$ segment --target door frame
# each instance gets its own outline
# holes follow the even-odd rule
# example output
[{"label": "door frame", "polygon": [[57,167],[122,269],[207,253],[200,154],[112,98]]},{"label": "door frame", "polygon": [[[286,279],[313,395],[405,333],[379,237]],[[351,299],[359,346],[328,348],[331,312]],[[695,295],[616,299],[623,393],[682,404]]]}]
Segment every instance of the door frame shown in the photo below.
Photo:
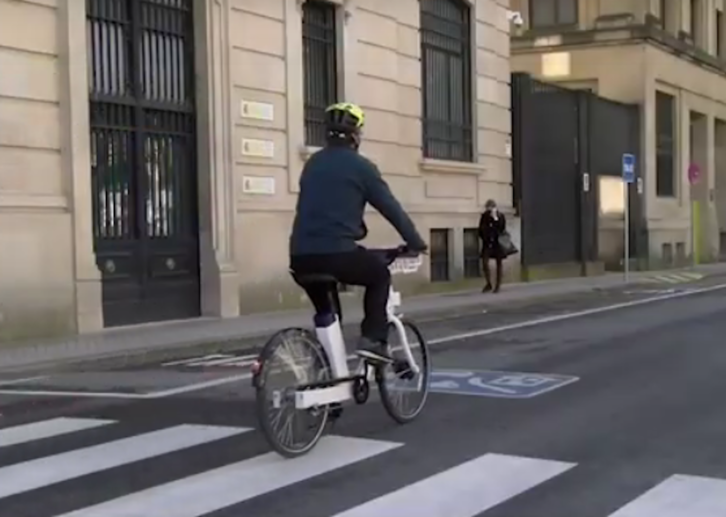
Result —
[{"label": "door frame", "polygon": [[[230,104],[231,90],[228,66],[229,36],[225,28],[225,6],[216,2],[194,2],[195,33],[195,65],[197,80],[197,183],[199,222],[200,300],[202,316],[231,317],[239,315],[239,287],[235,252],[236,216],[234,165],[231,158],[232,129],[227,110]],[[86,24],[86,2],[60,2],[58,9],[61,47],[59,51],[61,130],[63,147],[62,164],[68,197],[70,228],[73,251],[73,281],[75,293],[74,307],[76,332],[81,335],[105,329],[101,304],[101,276],[97,266],[93,242],[90,163],[91,165]]]}]

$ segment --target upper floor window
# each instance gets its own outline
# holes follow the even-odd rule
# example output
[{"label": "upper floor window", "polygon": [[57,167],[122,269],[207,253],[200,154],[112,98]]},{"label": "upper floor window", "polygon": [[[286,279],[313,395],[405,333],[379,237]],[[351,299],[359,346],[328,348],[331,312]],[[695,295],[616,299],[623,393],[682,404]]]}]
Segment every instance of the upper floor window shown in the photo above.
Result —
[{"label": "upper floor window", "polygon": [[530,20],[530,24],[531,28],[551,27],[577,24],[578,12],[577,6],[578,0],[530,0],[529,4]]},{"label": "upper floor window", "polygon": [[674,197],[676,193],[675,158],[675,97],[657,90],[656,95],[656,108],[655,112],[656,122],[656,194],[660,197]]},{"label": "upper floor window", "polygon": [[423,92],[423,114],[422,118],[423,140],[423,156],[430,158],[470,162],[474,160],[473,129],[471,27],[471,11],[465,0],[420,0],[420,17],[421,65]]},{"label": "upper floor window", "polygon": [[303,62],[305,143],[310,146],[322,146],[325,142],[325,132],[324,115],[326,107],[338,100],[338,38],[337,9],[335,4],[319,0],[306,0],[302,7]]}]

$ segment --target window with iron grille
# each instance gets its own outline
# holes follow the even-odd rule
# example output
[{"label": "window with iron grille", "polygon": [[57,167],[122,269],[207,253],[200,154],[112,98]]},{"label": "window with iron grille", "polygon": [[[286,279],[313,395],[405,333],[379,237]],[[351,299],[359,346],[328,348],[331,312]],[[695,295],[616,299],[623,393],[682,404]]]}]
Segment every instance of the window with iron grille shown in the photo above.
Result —
[{"label": "window with iron grille", "polygon": [[530,10],[530,26],[534,28],[553,27],[569,25],[573,25],[577,23],[578,15],[577,0],[530,0],[529,6]]},{"label": "window with iron grille", "polygon": [[428,158],[471,162],[473,158],[473,132],[471,26],[469,6],[462,0],[420,0],[420,34],[422,61],[423,107],[422,127],[423,131],[423,155]]},{"label": "window with iron grille", "polygon": [[449,237],[451,232],[447,229],[431,229],[430,234],[430,277],[432,282],[446,281],[450,280],[450,263],[449,259],[450,247]]},{"label": "window with iron grille", "polygon": [[303,55],[304,77],[304,101],[305,143],[309,146],[322,146],[325,142],[325,132],[324,115],[326,107],[337,101],[338,89],[337,12],[335,4],[319,0],[308,0],[303,3],[302,14]]},{"label": "window with iron grille", "polygon": [[658,91],[656,93],[656,162],[656,194],[660,197],[675,197],[674,153],[674,117],[675,101],[674,97],[665,93]]},{"label": "window with iron grille", "polygon": [[482,276],[481,265],[480,243],[477,228],[468,228],[464,230],[464,278],[477,278]]}]

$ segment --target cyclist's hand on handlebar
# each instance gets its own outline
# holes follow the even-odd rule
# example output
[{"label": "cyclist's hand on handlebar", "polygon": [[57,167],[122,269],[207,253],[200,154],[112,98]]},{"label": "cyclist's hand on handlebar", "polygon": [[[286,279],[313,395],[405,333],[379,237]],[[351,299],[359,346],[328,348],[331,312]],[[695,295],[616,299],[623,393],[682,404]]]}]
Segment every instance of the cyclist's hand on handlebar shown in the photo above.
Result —
[{"label": "cyclist's hand on handlebar", "polygon": [[428,251],[428,246],[425,244],[421,245],[414,246],[408,245],[405,246],[405,250],[409,252],[421,254],[426,254]]}]

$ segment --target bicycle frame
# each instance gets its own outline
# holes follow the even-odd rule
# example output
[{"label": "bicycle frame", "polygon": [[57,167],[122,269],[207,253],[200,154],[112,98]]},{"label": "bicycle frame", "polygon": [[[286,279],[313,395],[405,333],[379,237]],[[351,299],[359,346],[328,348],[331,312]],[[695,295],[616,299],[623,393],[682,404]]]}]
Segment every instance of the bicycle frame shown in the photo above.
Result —
[{"label": "bicycle frame", "polygon": [[[316,326],[315,331],[317,339],[322,345],[329,360],[332,372],[332,381],[341,381],[332,386],[295,392],[295,409],[306,409],[312,407],[347,402],[353,398],[353,383],[363,377],[368,381],[372,380],[373,369],[365,360],[361,359],[354,373],[349,370],[347,351],[340,321],[336,314],[331,325],[323,327]],[[391,285],[386,308],[388,321],[394,325],[400,337],[408,363],[415,375],[420,372],[420,368],[413,357],[406,333],[397,310],[402,304],[401,292],[396,291]],[[421,258],[415,259],[397,259],[390,267],[392,275],[398,273],[411,273],[417,271],[421,264]]]}]

